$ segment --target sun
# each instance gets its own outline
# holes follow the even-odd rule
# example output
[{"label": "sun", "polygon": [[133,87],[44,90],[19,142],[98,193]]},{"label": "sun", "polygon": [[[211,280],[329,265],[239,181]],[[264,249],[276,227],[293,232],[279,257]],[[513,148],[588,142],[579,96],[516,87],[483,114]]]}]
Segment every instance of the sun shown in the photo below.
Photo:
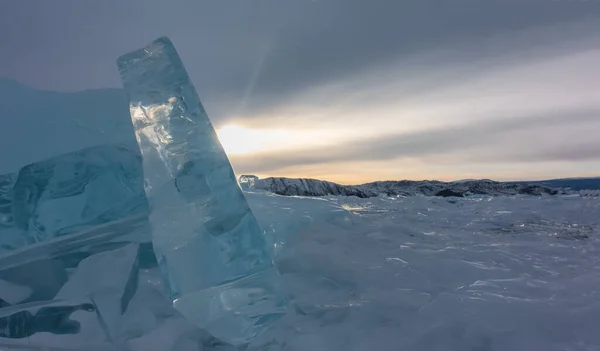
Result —
[{"label": "sun", "polygon": [[270,128],[266,129],[250,128],[236,124],[228,124],[216,129],[216,132],[223,148],[228,155],[243,155],[256,154],[264,152],[280,152],[301,149],[310,146],[327,145],[333,139],[330,135],[318,130],[303,130],[281,129]]},{"label": "sun", "polygon": [[227,125],[220,128],[216,131],[220,142],[227,154],[250,154],[258,151],[262,149],[261,147],[260,134],[255,130],[236,125]]}]

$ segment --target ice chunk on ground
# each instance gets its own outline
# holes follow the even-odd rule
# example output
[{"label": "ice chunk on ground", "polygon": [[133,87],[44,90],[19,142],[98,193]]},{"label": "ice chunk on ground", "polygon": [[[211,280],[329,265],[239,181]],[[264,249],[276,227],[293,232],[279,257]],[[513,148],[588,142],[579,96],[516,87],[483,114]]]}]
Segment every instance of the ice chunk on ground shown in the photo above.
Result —
[{"label": "ice chunk on ground", "polygon": [[231,346],[217,340],[191,323],[178,312],[164,293],[160,271],[151,245],[147,219],[143,215],[97,226],[90,230],[60,236],[13,251],[0,256],[0,350],[101,350],[112,351],[159,350],[163,351],[234,350]]},{"label": "ice chunk on ground", "polygon": [[65,299],[76,298],[82,295],[91,297],[101,314],[110,335],[116,337],[120,331],[121,317],[126,311],[130,301],[137,289],[139,265],[138,264],[139,244],[132,243],[121,248],[100,253],[89,257],[80,262],[75,271],[71,275],[69,280],[56,295],[54,299]]},{"label": "ice chunk on ground", "polygon": [[27,347],[54,347],[65,349],[118,350],[128,337],[119,328],[124,322],[129,303],[137,291],[139,281],[138,274],[140,265],[151,268],[153,263],[142,260],[145,245],[149,245],[148,222],[142,215],[85,231],[66,235],[15,250],[0,257],[0,349],[12,350]]},{"label": "ice chunk on ground", "polygon": [[9,227],[13,226],[12,203],[12,192],[14,184],[16,180],[16,174],[12,173],[10,174],[0,175],[0,231],[2,227]]},{"label": "ice chunk on ground", "polygon": [[249,190],[253,188],[254,188],[255,184],[258,179],[258,177],[253,175],[241,175],[238,179],[240,186],[243,190]]},{"label": "ice chunk on ground", "polygon": [[[6,225],[0,229],[3,233],[0,242],[5,251],[42,241],[129,216],[147,213],[148,209],[142,185],[141,162],[139,152],[124,145],[102,145],[81,150],[25,166],[19,171],[17,179],[9,193],[0,184],[0,215]],[[7,177],[2,184],[8,184]]]},{"label": "ice chunk on ground", "polygon": [[15,248],[27,245],[27,237],[20,232],[16,227],[13,212],[13,191],[17,176],[14,172],[10,174],[0,175],[0,253],[12,250]]},{"label": "ice chunk on ground", "polygon": [[189,319],[212,334],[230,343],[239,344],[246,342],[267,328],[286,311],[286,300],[279,290],[279,277],[274,270],[265,238],[237,183],[231,166],[182,63],[170,40],[163,36],[146,47],[120,57],[118,63],[122,81],[130,99],[130,111],[136,135],[143,157],[145,189],[151,208],[149,218],[152,228],[154,248],[168,286],[169,294],[176,308]]}]

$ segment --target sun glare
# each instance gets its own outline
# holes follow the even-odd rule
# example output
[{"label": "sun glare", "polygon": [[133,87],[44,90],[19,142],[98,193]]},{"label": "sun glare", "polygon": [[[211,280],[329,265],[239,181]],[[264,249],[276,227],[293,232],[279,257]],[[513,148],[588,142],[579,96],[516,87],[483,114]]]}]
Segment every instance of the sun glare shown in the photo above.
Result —
[{"label": "sun glare", "polygon": [[265,147],[261,143],[260,132],[258,131],[235,125],[227,125],[217,130],[218,137],[225,151],[229,154],[250,154],[259,151]]},{"label": "sun glare", "polygon": [[250,154],[267,151],[272,151],[292,148],[302,143],[307,137],[291,131],[278,129],[254,129],[245,127],[238,125],[232,124],[223,126],[216,131],[220,141],[225,151],[231,155],[241,155]]},{"label": "sun glare", "polygon": [[308,147],[332,145],[336,141],[327,131],[317,130],[285,129],[260,129],[250,128],[234,124],[229,124],[217,129],[216,132],[221,143],[225,151],[230,155],[244,155],[265,152],[280,151],[294,149],[299,149]]}]

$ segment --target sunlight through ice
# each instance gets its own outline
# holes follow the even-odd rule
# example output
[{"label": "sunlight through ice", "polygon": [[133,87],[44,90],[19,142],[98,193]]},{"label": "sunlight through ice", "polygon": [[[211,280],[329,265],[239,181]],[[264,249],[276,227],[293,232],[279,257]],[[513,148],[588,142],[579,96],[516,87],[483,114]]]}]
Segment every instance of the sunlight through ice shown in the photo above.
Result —
[{"label": "sunlight through ice", "polygon": [[121,56],[117,61],[122,81],[130,100],[130,112],[137,140],[142,152],[145,190],[151,208],[150,219],[154,247],[170,297],[175,307],[189,320],[222,340],[234,344],[243,344],[266,329],[286,312],[287,301],[280,289],[280,277],[274,268],[264,236],[242,192],[237,184],[232,168],[182,63],[169,38],[161,37],[146,47]]}]

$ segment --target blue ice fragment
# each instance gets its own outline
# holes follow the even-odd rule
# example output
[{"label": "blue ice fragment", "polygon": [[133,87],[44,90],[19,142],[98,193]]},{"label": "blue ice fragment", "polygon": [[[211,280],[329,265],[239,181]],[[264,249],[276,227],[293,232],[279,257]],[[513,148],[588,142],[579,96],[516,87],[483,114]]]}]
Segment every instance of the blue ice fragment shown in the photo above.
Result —
[{"label": "blue ice fragment", "polygon": [[255,184],[258,179],[258,177],[253,175],[242,175],[238,178],[238,182],[241,188],[242,189],[246,191],[251,190],[255,187]]},{"label": "blue ice fragment", "polygon": [[131,299],[137,288],[139,267],[139,244],[131,243],[123,247],[112,250],[108,250],[86,258],[79,263],[76,270],[71,274],[68,280],[54,298],[60,300],[74,299],[81,296],[90,296],[101,314],[106,326],[107,332],[113,336],[118,335],[121,322],[121,317],[125,312]]},{"label": "blue ice fragment", "polygon": [[25,166],[18,171],[18,177],[0,176],[0,253],[20,248],[34,243],[47,241],[57,237],[102,224],[132,216],[147,214],[149,210],[143,189],[141,161],[139,151],[124,145],[116,144],[92,147],[44,160]]},{"label": "blue ice fragment", "polygon": [[17,176],[14,172],[9,174],[0,175],[0,253],[13,250],[18,247],[21,247],[27,245],[27,238],[16,228],[13,211],[13,191]]},{"label": "blue ice fragment", "polygon": [[14,219],[12,213],[12,192],[17,176],[13,173],[9,173],[11,174],[0,175],[0,231],[2,227],[12,227],[14,224]]},{"label": "blue ice fragment", "polygon": [[[139,280],[138,274],[142,256],[142,247],[147,244],[148,223],[144,215],[97,226],[90,230],[65,235],[9,252],[0,257],[0,350],[22,349],[99,350],[121,350],[117,345],[123,343],[127,335],[119,328],[124,324],[131,300],[137,292]],[[150,311],[154,306],[147,306]]]},{"label": "blue ice fragment", "polygon": [[122,81],[130,99],[130,112],[137,140],[141,150],[145,189],[151,210],[149,217],[155,250],[172,303],[185,317],[210,333],[232,344],[244,344],[274,323],[287,310],[287,301],[280,289],[280,277],[274,269],[265,238],[235,178],[232,168],[182,63],[174,47],[168,38],[162,37],[145,47],[122,56],[117,61]]}]

